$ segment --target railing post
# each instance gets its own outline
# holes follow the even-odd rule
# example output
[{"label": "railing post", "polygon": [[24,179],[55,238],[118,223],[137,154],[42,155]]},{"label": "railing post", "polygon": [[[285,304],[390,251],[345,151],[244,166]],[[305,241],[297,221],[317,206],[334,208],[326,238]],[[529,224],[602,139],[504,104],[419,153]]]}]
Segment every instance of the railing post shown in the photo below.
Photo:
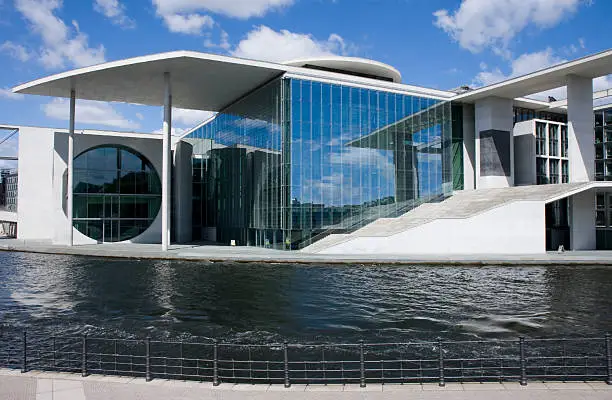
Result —
[{"label": "railing post", "polygon": [[522,386],[526,386],[527,384],[526,366],[525,351],[525,341],[524,337],[521,336],[519,339],[520,349],[520,385]]},{"label": "railing post", "polygon": [[364,343],[362,339],[360,342],[360,387],[362,388],[366,387],[365,372],[364,348]]},{"label": "railing post", "polygon": [[85,377],[87,376],[87,336],[85,333],[82,338],[82,376]]},{"label": "railing post", "polygon": [[27,332],[25,329],[23,332],[23,341],[22,343],[23,347],[22,352],[23,350],[22,356],[23,354],[22,363],[22,367],[21,372],[26,374],[27,370]]},{"label": "railing post", "polygon": [[439,355],[439,386],[444,388],[445,384],[444,363],[444,354],[442,344],[442,339],[440,338],[438,339]]},{"label": "railing post", "polygon": [[288,343],[284,341],[283,345],[284,361],[284,387],[288,389],[291,385],[289,375],[289,370],[288,349]]},{"label": "railing post", "polygon": [[150,366],[151,368],[150,357],[150,352],[151,340],[150,336],[147,336],[146,341],[146,371],[145,376],[146,382],[150,382],[152,380],[151,377],[151,371]]},{"label": "railing post", "polygon": [[612,385],[612,348],[611,337],[609,333],[607,333],[605,338],[606,342],[607,364],[607,378],[606,382],[608,385]]},{"label": "railing post", "polygon": [[218,344],[217,340],[215,340],[213,346],[213,386],[217,386],[221,383],[219,383],[218,370]]}]

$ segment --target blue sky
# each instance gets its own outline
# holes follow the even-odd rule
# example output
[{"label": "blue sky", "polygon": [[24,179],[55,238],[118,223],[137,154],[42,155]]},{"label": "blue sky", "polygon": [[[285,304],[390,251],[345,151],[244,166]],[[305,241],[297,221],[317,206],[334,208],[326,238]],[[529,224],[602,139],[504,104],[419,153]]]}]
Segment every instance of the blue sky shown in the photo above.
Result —
[{"label": "blue sky", "polygon": [[[405,83],[447,89],[465,84],[480,86],[606,49],[610,47],[609,17],[612,13],[612,2],[603,0],[0,0],[0,123],[67,127],[68,108],[65,100],[40,97],[11,95],[10,88],[20,83],[73,68],[145,54],[183,49],[278,61],[306,56],[333,54],[371,58],[391,64],[401,71]],[[152,132],[161,127],[161,109],[133,105],[78,102],[77,127]],[[174,122],[178,132],[197,124],[207,113],[195,111],[176,110]],[[16,154],[16,139],[0,145],[0,155]],[[595,89],[612,87],[612,78],[603,77],[595,82]],[[553,92],[558,97],[563,97],[563,89]]]}]

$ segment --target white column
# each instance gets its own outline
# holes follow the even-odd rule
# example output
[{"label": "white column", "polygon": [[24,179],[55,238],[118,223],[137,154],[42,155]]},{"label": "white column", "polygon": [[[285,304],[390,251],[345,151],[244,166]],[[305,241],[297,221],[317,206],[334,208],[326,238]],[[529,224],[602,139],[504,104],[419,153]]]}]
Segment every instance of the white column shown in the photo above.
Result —
[{"label": "white column", "polygon": [[164,99],[164,107],[163,136],[162,151],[163,151],[162,166],[162,251],[167,251],[170,241],[170,229],[171,223],[170,219],[171,209],[170,189],[171,181],[170,167],[171,145],[171,138],[172,96],[171,91],[170,72],[165,72],[164,77],[165,90]]},{"label": "white column", "polygon": [[595,197],[595,190],[587,190],[570,197],[570,244],[571,250],[596,250],[596,215],[594,211]]},{"label": "white column", "polygon": [[570,182],[585,182],[594,180],[594,161],[595,157],[593,133],[593,86],[592,79],[573,75],[569,75],[567,79],[568,135],[569,148],[568,148],[570,175]]},{"label": "white column", "polygon": [[67,197],[66,202],[66,211],[68,223],[67,230],[68,228],[68,242],[69,246],[73,246],[73,175],[74,153],[74,144],[73,144],[75,125],[75,116],[76,94],[73,88],[70,95],[69,127],[68,148],[67,173],[67,182],[66,193]]}]

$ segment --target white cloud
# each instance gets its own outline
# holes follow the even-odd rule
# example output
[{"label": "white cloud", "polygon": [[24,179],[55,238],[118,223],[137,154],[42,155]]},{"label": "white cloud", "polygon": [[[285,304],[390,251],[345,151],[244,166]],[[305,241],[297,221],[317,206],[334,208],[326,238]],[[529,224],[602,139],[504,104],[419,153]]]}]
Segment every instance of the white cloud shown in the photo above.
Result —
[{"label": "white cloud", "polygon": [[176,108],[173,108],[172,113],[172,119],[173,123],[186,125],[190,128],[195,126],[215,115],[215,112],[206,111],[192,110]]},{"label": "white cloud", "polygon": [[230,17],[242,19],[247,19],[253,17],[260,17],[271,11],[279,9],[293,4],[295,0],[151,0],[159,15],[183,14],[201,11],[224,15]]},{"label": "white cloud", "polygon": [[574,14],[583,0],[463,0],[459,8],[454,12],[444,9],[435,12],[435,25],[446,32],[464,48],[474,53],[482,51],[484,48],[491,47],[496,53],[508,57],[509,53],[507,49],[508,43],[520,32],[530,25],[534,25],[542,29],[554,26],[569,15]]},{"label": "white cloud", "polygon": [[25,97],[24,96],[23,94],[13,93],[11,89],[7,88],[0,88],[0,98],[5,98],[13,100],[21,100]]},{"label": "white cloud", "polygon": [[124,28],[129,29],[134,28],[135,24],[134,20],[130,19],[125,13],[125,6],[118,1],[120,0],[94,0],[94,9],[105,16],[109,19],[115,24]]},{"label": "white cloud", "polygon": [[330,35],[328,39],[320,41],[309,34],[294,33],[286,30],[282,30],[278,32],[266,26],[263,25],[255,28],[247,34],[246,38],[239,42],[235,49],[231,51],[231,54],[238,57],[272,61],[285,61],[298,58],[324,56],[335,55],[340,54],[344,55],[352,51],[351,46],[347,45],[342,37],[336,34]]},{"label": "white cloud", "polygon": [[174,14],[162,15],[163,18],[166,25],[171,32],[195,35],[200,35],[205,27],[211,29],[214,25],[214,21],[210,16],[206,15],[197,14],[188,14],[184,15],[178,14]]},{"label": "white cloud", "polygon": [[219,48],[228,51],[231,47],[231,45],[229,41],[229,35],[226,31],[222,30],[221,30],[219,43],[215,43],[212,39],[210,33],[207,34],[207,37],[204,42],[204,46],[208,48]]},{"label": "white cloud", "polygon": [[[294,0],[152,0],[158,16],[162,18],[165,24],[171,32],[195,35],[201,35],[204,29],[211,29],[215,24],[214,19],[208,13],[219,14],[234,18],[245,19],[253,17],[260,17],[271,11],[293,4]],[[230,45],[222,39],[220,45],[213,45],[209,38],[205,43],[208,47],[218,47],[228,50]]]},{"label": "white cloud", "polygon": [[89,47],[87,35],[80,31],[77,21],[72,21],[72,30],[59,18],[55,14],[63,5],[62,0],[15,0],[15,7],[28,22],[31,31],[40,36],[42,43],[39,56],[41,63],[48,68],[63,68],[67,62],[77,67],[85,66],[105,62],[105,48],[101,45],[96,48]]},{"label": "white cloud", "polygon": [[[132,121],[123,116],[108,103],[86,100],[77,100],[76,105],[75,116],[77,123],[92,124],[100,125],[123,129],[129,129],[131,130],[141,128],[138,122]],[[65,121],[69,120],[69,100],[61,98],[56,98],[41,107],[47,117]]]},{"label": "white cloud", "polygon": [[6,52],[12,57],[20,61],[25,62],[31,59],[32,55],[24,46],[14,43],[10,41],[5,41],[0,47],[0,52]]},{"label": "white cloud", "polygon": [[555,55],[551,47],[545,50],[531,53],[526,53],[511,61],[510,67],[511,69],[510,73],[505,74],[498,68],[489,71],[486,64],[481,63],[481,67],[482,71],[475,77],[473,84],[476,86],[484,86],[493,84],[501,81],[507,79],[523,75],[561,63],[565,62],[566,60]]},{"label": "white cloud", "polygon": [[[482,71],[474,78],[473,86],[484,86],[493,84],[508,79],[520,76],[558,64],[568,61],[567,60],[554,54],[552,48],[548,48],[540,52],[526,53],[511,61],[509,74],[503,73],[498,67],[490,70],[486,64],[482,63],[481,66]],[[549,95],[559,100],[567,97],[565,86],[543,92],[530,95],[530,97],[546,100]],[[600,77],[593,80],[593,90],[596,91],[612,88],[612,75]]]},{"label": "white cloud", "polygon": [[[173,127],[171,129],[171,135],[174,136],[180,136],[187,131],[185,130],[187,129]],[[162,134],[162,128],[156,129],[158,130],[153,131],[153,133],[158,134]]]}]

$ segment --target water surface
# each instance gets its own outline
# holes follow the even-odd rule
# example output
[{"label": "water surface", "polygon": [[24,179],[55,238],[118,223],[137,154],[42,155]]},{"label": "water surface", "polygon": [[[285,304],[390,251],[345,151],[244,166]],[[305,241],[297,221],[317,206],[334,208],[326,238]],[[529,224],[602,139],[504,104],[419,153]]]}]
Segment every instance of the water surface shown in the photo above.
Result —
[{"label": "water surface", "polygon": [[612,267],[521,267],[491,266],[487,267],[334,265],[260,264],[101,259],[95,258],[0,252],[0,325],[7,329],[24,329],[51,334],[82,334],[128,337],[149,335],[161,339],[217,338],[255,343],[284,340],[353,342],[362,339],[370,342],[441,338],[454,339],[567,336],[600,335],[612,329]]}]

